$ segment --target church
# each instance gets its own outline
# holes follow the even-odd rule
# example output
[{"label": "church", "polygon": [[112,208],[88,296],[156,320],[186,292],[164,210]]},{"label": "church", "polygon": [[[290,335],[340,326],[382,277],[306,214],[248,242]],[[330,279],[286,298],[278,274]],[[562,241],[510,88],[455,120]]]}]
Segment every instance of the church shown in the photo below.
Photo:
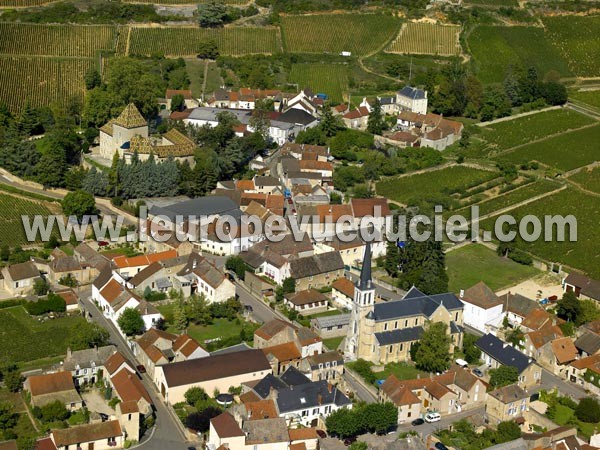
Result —
[{"label": "church", "polygon": [[345,357],[350,360],[363,359],[377,364],[410,361],[410,350],[413,344],[418,341],[430,322],[444,322],[447,326],[447,331],[451,337],[450,353],[457,347],[462,347],[463,327],[463,304],[453,293],[426,295],[413,286],[402,299],[384,302],[375,301],[376,294],[371,275],[371,245],[367,242],[360,277],[356,284],[350,322],[345,347]]}]

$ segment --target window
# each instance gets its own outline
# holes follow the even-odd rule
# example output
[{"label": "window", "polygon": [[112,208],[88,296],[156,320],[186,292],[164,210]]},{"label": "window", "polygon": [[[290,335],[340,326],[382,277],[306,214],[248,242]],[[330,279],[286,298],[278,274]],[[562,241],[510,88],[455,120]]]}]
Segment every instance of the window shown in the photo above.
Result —
[{"label": "window", "polygon": [[388,326],[387,325],[389,324],[385,323],[384,326],[384,331],[387,331]]},{"label": "window", "polygon": [[415,318],[415,326],[418,325],[418,318]]},{"label": "window", "polygon": [[393,351],[393,345],[390,345],[389,348],[388,352],[391,354]]},{"label": "window", "polygon": [[394,329],[398,329],[398,321],[395,321],[394,325]]},{"label": "window", "polygon": [[409,319],[405,320],[405,325],[403,326],[407,327],[408,325],[408,320]]},{"label": "window", "polygon": [[400,346],[400,351],[403,351],[403,343],[401,343]]}]

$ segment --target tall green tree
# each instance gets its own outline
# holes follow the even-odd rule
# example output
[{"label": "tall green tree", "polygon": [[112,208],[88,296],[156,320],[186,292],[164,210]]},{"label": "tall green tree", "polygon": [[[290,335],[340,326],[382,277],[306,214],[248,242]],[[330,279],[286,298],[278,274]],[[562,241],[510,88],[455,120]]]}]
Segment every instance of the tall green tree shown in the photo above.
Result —
[{"label": "tall green tree", "polygon": [[81,190],[69,193],[63,198],[62,205],[63,211],[66,216],[76,216],[80,221],[84,215],[88,215],[95,214],[97,210],[96,211],[95,199],[93,195],[88,192]]},{"label": "tall green tree", "polygon": [[401,271],[399,275],[399,286],[405,289],[409,289],[413,285],[426,294],[435,294],[447,292],[448,288],[448,277],[445,266],[445,254],[442,247],[442,243],[434,240],[433,235],[427,241],[420,241],[414,240],[410,235],[404,246],[400,251],[401,259]]},{"label": "tall green tree", "polygon": [[132,336],[142,334],[145,330],[145,324],[143,319],[140,313],[137,309],[133,308],[126,308],[120,316],[117,321],[120,328],[123,333],[128,336]]},{"label": "tall green tree", "polygon": [[327,102],[324,106],[321,114],[320,125],[320,129],[322,130],[326,137],[331,137],[335,135],[340,128],[340,125],[337,118],[333,115],[331,103]]},{"label": "tall green tree", "polygon": [[503,365],[495,369],[491,369],[489,372],[490,376],[489,384],[492,389],[496,389],[512,384],[516,383],[518,380],[518,371],[516,367],[510,366],[505,366]]},{"label": "tall green tree", "polygon": [[581,305],[579,300],[576,296],[574,292],[564,292],[562,299],[557,302],[556,313],[559,317],[565,320],[572,322],[576,325],[580,325],[581,323],[582,310]]},{"label": "tall green tree", "polygon": [[450,338],[447,332],[447,325],[442,322],[435,322],[430,324],[424,332],[419,342],[419,347],[415,355],[415,362],[418,368],[431,372],[444,372],[450,365],[451,360],[450,355]]},{"label": "tall green tree", "polygon": [[385,123],[380,102],[379,99],[376,99],[372,108],[371,112],[369,113],[367,125],[367,131],[370,133],[380,135],[382,134],[385,127]]},{"label": "tall green tree", "polygon": [[214,0],[205,3],[201,3],[198,7],[198,22],[201,27],[218,27],[224,25],[227,15],[227,8],[225,5]]}]

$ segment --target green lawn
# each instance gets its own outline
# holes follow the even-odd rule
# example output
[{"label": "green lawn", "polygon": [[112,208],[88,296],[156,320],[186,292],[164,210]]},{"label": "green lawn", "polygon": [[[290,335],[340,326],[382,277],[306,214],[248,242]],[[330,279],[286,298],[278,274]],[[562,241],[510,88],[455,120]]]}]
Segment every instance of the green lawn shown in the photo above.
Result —
[{"label": "green lawn", "polygon": [[407,204],[413,204],[423,198],[428,199],[442,197],[446,198],[452,194],[461,192],[497,177],[499,173],[484,170],[474,169],[462,166],[451,167],[414,175],[388,179],[377,183],[376,188],[377,194]]},{"label": "green lawn", "polygon": [[546,140],[526,145],[515,150],[498,156],[493,159],[519,165],[530,162],[534,160],[554,168],[566,171],[587,165],[599,159],[598,144],[600,141],[600,125],[596,125],[582,130],[564,133]]},{"label": "green lawn", "polygon": [[492,250],[480,244],[470,244],[447,253],[446,258],[447,271],[449,279],[449,291],[457,293],[474,285],[480,281],[484,281],[493,291],[515,285],[540,273],[540,271],[532,267],[519,264],[509,259],[501,258]]},{"label": "green lawn", "polygon": [[336,103],[341,103],[343,100],[343,94],[348,91],[349,81],[348,70],[348,66],[344,64],[310,64],[293,64],[289,76],[290,82],[298,84],[298,89],[310,88],[313,92],[327,94],[330,100]]},{"label": "green lawn", "polygon": [[[544,215],[573,215],[577,220],[577,242],[558,242],[554,239],[548,243],[542,238],[534,242],[523,242],[517,239],[517,246],[551,262],[560,262],[588,273],[593,278],[600,278],[600,227],[598,227],[598,217],[600,217],[600,202],[598,198],[573,189],[567,189],[511,211],[511,215],[518,221],[524,216],[530,214],[538,217],[543,222]],[[481,229],[493,230],[494,218],[483,221],[481,225]],[[569,237],[568,227],[566,237]]]},{"label": "green lawn", "polygon": [[600,193],[600,166],[590,170],[585,169],[574,175],[569,178],[579,184],[585,189],[591,191],[595,192]]},{"label": "green lawn", "polygon": [[[518,26],[479,26],[468,36],[468,45],[473,56],[474,67],[480,79],[484,83],[502,82],[508,68],[511,64],[519,64],[525,67],[534,66],[542,79],[550,70],[555,70],[562,76],[571,76],[569,65],[559,50],[551,42],[548,36],[542,28]],[[591,51],[589,57],[593,56]]]},{"label": "green lawn", "polygon": [[421,378],[429,376],[429,373],[421,371],[414,366],[408,363],[390,363],[386,365],[384,370],[380,372],[374,372],[378,379],[385,379],[391,375],[394,375],[400,380],[416,379],[420,375]]},{"label": "green lawn", "polygon": [[342,337],[339,337],[324,339],[323,340],[324,345],[330,350],[336,350],[344,338],[344,336],[340,336]]},{"label": "green lawn", "polygon": [[600,109],[600,90],[589,90],[585,91],[569,91],[569,99],[581,102],[596,108],[596,109]]},{"label": "green lawn", "polygon": [[0,360],[4,363],[22,363],[34,360],[65,354],[73,332],[86,320],[79,316],[75,316],[51,319],[44,322],[39,321],[28,314],[22,306],[0,310],[0,322],[2,326],[0,330]]}]

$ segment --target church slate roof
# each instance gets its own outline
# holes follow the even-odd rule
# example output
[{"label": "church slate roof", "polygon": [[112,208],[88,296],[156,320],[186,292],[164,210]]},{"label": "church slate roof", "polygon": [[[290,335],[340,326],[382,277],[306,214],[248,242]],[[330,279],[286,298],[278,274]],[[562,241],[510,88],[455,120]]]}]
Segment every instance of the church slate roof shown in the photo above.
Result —
[{"label": "church slate roof", "polygon": [[129,129],[147,126],[147,123],[137,108],[133,103],[129,103],[125,108],[118,118],[113,121],[113,125],[117,125]]},{"label": "church slate roof", "polygon": [[422,335],[424,331],[421,326],[414,327],[394,330],[385,332],[375,333],[375,336],[380,346],[395,344],[403,342],[410,342],[418,340]]},{"label": "church slate roof", "polygon": [[429,318],[437,308],[442,304],[448,311],[460,309],[463,309],[463,305],[454,294],[450,293],[431,295],[424,294],[417,289],[412,287],[402,299],[381,303],[375,303],[373,312],[375,321],[385,321],[403,317],[408,317],[416,315],[424,315]]}]

